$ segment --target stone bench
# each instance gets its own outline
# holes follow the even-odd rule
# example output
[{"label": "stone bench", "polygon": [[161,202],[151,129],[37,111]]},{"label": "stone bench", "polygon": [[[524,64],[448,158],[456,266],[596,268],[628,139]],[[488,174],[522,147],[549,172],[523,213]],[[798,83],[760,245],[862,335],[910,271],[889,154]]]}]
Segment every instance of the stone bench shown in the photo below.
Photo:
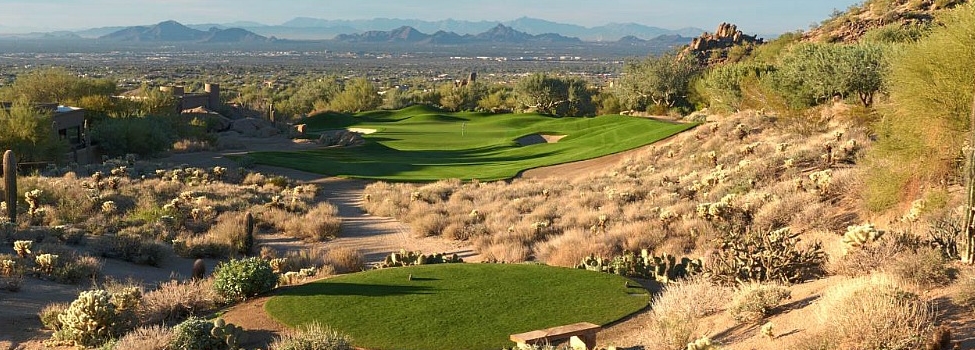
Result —
[{"label": "stone bench", "polygon": [[570,341],[570,344],[575,348],[578,343],[580,349],[583,344],[587,350],[595,349],[596,343],[596,333],[602,328],[598,325],[586,322],[572,324],[545,329],[510,335],[509,339],[518,344],[518,348],[524,348],[530,345],[541,345],[550,344],[555,341],[572,338],[577,338],[577,341]]}]

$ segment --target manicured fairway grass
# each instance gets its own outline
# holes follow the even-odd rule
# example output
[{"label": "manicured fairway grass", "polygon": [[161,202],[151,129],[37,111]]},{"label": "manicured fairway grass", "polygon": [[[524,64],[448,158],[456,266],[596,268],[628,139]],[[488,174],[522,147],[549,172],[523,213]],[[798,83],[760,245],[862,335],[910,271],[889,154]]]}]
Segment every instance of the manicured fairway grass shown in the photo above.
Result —
[{"label": "manicured fairway grass", "polygon": [[409,349],[417,350],[498,349],[515,345],[507,339],[510,334],[581,322],[589,322],[604,325],[637,311],[648,305],[649,294],[635,283],[619,276],[582,270],[523,264],[444,264],[377,270],[341,276],[283,290],[266,303],[266,312],[289,327],[318,321],[352,336],[356,346],[374,350]]},{"label": "manicured fairway grass", "polygon": [[[376,129],[375,133],[363,135],[367,142],[364,146],[292,152],[257,152],[249,155],[258,163],[336,176],[404,181],[433,181],[446,178],[493,180],[510,178],[527,169],[594,158],[635,148],[652,143],[691,128],[695,124],[675,124],[634,117],[611,115],[589,118],[558,118],[534,114],[444,113],[428,107],[416,106],[397,111],[376,111],[353,115],[329,113],[309,117],[304,121],[312,134],[330,130],[353,128]],[[569,135],[556,143],[521,146],[514,141],[520,137],[534,134]]]}]

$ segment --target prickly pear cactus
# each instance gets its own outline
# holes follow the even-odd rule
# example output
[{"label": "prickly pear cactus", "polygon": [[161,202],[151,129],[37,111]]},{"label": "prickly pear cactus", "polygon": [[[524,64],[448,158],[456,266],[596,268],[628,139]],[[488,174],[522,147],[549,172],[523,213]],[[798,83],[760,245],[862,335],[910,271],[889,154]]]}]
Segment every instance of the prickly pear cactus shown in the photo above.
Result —
[{"label": "prickly pear cactus", "polygon": [[246,333],[242,327],[230,323],[226,323],[223,319],[217,318],[219,319],[214,320],[214,325],[211,331],[211,335],[223,341],[228,345],[230,349],[238,349],[240,345],[246,341]]}]

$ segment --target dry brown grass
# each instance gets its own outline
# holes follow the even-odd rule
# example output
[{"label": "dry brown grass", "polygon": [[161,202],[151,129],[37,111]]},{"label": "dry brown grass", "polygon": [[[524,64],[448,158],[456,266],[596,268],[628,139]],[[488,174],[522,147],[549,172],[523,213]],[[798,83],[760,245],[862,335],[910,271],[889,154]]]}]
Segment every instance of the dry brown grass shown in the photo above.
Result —
[{"label": "dry brown grass", "polygon": [[652,317],[646,331],[643,335],[642,343],[647,345],[649,349],[669,350],[686,348],[687,344],[701,336],[698,321],[702,318],[720,312],[724,307],[732,294],[730,289],[715,284],[704,278],[692,278],[680,282],[669,284],[651,301]]},{"label": "dry brown grass", "polygon": [[213,279],[203,279],[180,282],[175,280],[163,283],[156,289],[143,294],[140,316],[145,324],[168,324],[178,322],[191,315],[201,315],[212,310],[217,306],[223,304],[223,300],[212,288]]},{"label": "dry brown grass", "polygon": [[363,271],[365,268],[365,259],[363,254],[357,249],[342,247],[331,249],[325,252],[325,258],[326,264],[331,266],[336,273],[345,273]]},{"label": "dry brown grass", "polygon": [[171,330],[165,327],[158,325],[140,327],[135,329],[121,337],[114,345],[114,349],[129,349],[152,350],[166,350],[170,348],[170,343],[173,337]]}]

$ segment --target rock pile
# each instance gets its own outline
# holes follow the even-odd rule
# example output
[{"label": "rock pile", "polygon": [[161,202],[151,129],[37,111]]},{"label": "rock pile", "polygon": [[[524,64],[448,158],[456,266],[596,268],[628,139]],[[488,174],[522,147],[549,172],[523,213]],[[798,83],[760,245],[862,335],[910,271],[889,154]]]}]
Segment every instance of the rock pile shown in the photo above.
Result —
[{"label": "rock pile", "polygon": [[764,43],[764,40],[755,36],[746,35],[733,24],[725,23],[721,23],[713,34],[706,32],[699,37],[693,39],[690,45],[688,45],[680,55],[681,58],[694,58],[703,64],[714,64],[721,63],[728,60],[728,51],[732,48],[738,46],[745,48],[746,52],[756,45]]}]

